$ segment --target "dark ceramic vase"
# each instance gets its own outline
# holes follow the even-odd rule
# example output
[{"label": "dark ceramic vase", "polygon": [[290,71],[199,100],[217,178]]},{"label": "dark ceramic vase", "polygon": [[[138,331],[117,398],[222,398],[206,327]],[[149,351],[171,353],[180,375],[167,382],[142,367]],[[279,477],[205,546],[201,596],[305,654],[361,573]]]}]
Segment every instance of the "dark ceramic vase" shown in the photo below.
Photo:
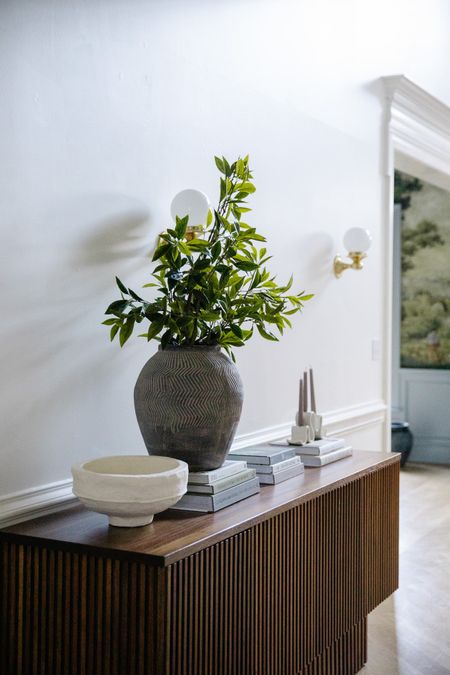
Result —
[{"label": "dark ceramic vase", "polygon": [[405,465],[413,446],[413,435],[407,422],[392,422],[391,425],[392,451],[401,453],[401,457],[400,462],[402,468]]},{"label": "dark ceramic vase", "polygon": [[194,346],[190,347],[169,347],[159,350],[144,366],[136,382],[134,397],[137,420],[149,454],[169,456],[186,461],[191,471],[211,470],[221,466],[231,445],[241,414],[243,398],[243,385],[236,366],[217,346]]}]

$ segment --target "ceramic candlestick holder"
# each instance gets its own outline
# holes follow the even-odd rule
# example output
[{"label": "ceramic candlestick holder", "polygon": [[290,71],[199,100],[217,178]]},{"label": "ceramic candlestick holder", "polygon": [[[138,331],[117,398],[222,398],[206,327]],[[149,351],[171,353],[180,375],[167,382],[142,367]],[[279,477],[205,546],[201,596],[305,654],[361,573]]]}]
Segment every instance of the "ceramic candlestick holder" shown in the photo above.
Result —
[{"label": "ceramic candlestick holder", "polygon": [[314,440],[316,438],[315,433],[316,433],[315,422],[315,414],[311,412],[304,411],[302,415],[302,423],[299,425],[299,414],[297,413],[296,419],[297,425],[301,426],[301,425],[310,426],[310,432],[311,440]]},{"label": "ceramic candlestick holder", "polygon": [[310,426],[314,433],[314,440],[322,439],[322,416],[314,412],[304,412],[303,415],[304,423]]},{"label": "ceramic candlestick holder", "polygon": [[306,425],[298,426],[296,425],[291,427],[291,436],[288,442],[294,445],[302,445],[309,442],[313,440],[312,431],[310,425]]}]

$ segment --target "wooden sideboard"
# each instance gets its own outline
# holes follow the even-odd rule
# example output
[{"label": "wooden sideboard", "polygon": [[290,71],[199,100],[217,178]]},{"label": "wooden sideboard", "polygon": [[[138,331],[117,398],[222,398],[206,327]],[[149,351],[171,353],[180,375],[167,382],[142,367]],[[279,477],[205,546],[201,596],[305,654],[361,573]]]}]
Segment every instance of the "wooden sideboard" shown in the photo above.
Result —
[{"label": "wooden sideboard", "polygon": [[262,486],[261,493],[212,515],[170,511],[158,515],[150,526],[133,529],[109,528],[105,517],[79,507],[17,525],[0,532],[0,672],[4,675],[303,675],[356,673],[366,661],[366,622],[368,613],[398,587],[398,512],[399,456],[357,451],[354,456],[274,486]]}]

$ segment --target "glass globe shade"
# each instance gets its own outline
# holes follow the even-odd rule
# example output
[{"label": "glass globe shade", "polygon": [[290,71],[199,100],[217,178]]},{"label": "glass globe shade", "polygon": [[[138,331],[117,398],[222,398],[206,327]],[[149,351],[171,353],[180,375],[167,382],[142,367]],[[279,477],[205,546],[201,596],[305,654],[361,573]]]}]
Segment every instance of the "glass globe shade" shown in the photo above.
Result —
[{"label": "glass globe shade", "polygon": [[176,216],[181,218],[187,215],[189,216],[188,227],[196,226],[205,224],[210,206],[208,197],[201,191],[193,189],[185,189],[175,195],[171,203],[170,211],[173,221],[176,221]]},{"label": "glass globe shade", "polygon": [[366,229],[358,227],[353,227],[346,232],[343,239],[344,245],[348,252],[366,252],[370,247],[372,239],[370,232]]}]

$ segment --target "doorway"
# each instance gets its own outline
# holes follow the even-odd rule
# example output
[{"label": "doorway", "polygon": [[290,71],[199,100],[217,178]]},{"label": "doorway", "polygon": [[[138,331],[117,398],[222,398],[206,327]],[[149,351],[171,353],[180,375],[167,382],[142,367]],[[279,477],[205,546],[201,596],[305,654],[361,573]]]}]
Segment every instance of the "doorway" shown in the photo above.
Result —
[{"label": "doorway", "polygon": [[[449,267],[447,240],[447,225],[439,214],[437,228],[434,202],[431,198],[433,191],[440,189],[447,200],[450,189],[450,108],[402,75],[383,77],[386,116],[384,129],[385,209],[384,254],[386,263],[385,292],[384,297],[386,309],[384,364],[384,387],[387,410],[386,447],[391,447],[391,419],[410,422],[415,438],[411,461],[450,464],[450,372],[447,352],[449,325],[448,309],[449,291]],[[447,274],[441,274],[438,281],[435,277],[436,268],[447,265]],[[404,186],[395,183],[395,171],[403,173]],[[446,301],[438,302],[434,294],[437,288]],[[435,240],[433,246],[422,246],[430,237]],[[428,199],[414,201],[418,194]],[[432,321],[430,316],[434,311],[438,320]],[[431,211],[424,213],[427,200]],[[399,194],[395,195],[396,187],[403,187]],[[439,265],[435,264],[438,254],[439,250]],[[422,258],[431,255],[427,261]]]},{"label": "doorway", "polygon": [[392,420],[408,422],[415,439],[411,459],[415,461],[450,465],[450,204],[450,177],[411,160],[400,153],[396,153],[394,183],[392,358]]}]

